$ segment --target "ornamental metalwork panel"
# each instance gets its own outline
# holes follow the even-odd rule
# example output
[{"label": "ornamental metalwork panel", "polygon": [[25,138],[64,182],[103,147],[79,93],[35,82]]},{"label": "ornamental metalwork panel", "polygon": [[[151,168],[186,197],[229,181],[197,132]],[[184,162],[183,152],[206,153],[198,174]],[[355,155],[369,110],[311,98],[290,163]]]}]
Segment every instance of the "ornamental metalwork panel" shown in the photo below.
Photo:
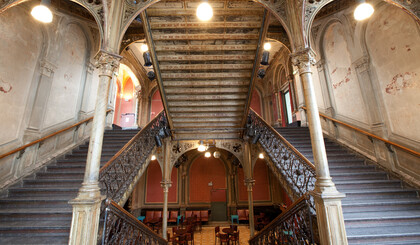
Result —
[{"label": "ornamental metalwork panel", "polygon": [[167,127],[167,121],[164,112],[161,112],[135,136],[100,170],[99,180],[101,188],[101,192],[106,195],[106,197],[118,202],[122,199],[125,193],[147,161],[146,161],[154,148],[161,140],[169,135],[169,130]]},{"label": "ornamental metalwork panel", "polygon": [[[302,196],[306,193],[314,189],[316,178],[315,166],[299,152],[283,137],[252,110],[250,110],[247,124],[246,135],[251,139],[252,143],[259,143],[276,167],[278,172],[283,176],[293,191],[298,196]],[[315,211],[315,207],[313,199],[311,197],[310,205],[314,213]]]},{"label": "ornamental metalwork panel", "polygon": [[309,203],[309,195],[304,195],[282,214],[275,219],[256,235],[250,239],[249,244],[252,245],[269,245],[273,244],[277,245],[281,245],[285,244],[290,245],[308,245],[317,244],[314,239],[314,232],[312,226],[313,221]]},{"label": "ornamental metalwork panel", "polygon": [[132,215],[122,208],[116,203],[110,199],[106,200],[105,219],[102,236],[101,244],[104,245],[134,244],[151,245],[165,245],[169,243],[166,240],[139,221]]}]

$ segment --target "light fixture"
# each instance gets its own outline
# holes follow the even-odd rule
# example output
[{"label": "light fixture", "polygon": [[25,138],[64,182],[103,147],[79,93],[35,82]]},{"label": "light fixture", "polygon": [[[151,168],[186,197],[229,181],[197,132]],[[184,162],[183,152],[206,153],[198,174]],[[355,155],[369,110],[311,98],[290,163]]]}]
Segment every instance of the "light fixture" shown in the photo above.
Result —
[{"label": "light fixture", "polygon": [[264,50],[269,51],[271,48],[271,44],[268,42],[267,41],[264,45]]},{"label": "light fixture", "polygon": [[146,44],[142,44],[141,47],[141,51],[144,52],[148,51],[148,45]]},{"label": "light fixture", "polygon": [[262,59],[261,61],[261,65],[265,65],[263,66],[270,64],[268,63],[269,61],[269,52],[265,50],[266,51],[263,51]]},{"label": "light fixture", "polygon": [[206,147],[203,145],[203,141],[200,141],[200,145],[199,145],[197,150],[200,152],[202,152],[206,151]]},{"label": "light fixture", "polygon": [[219,151],[215,151],[213,154],[213,157],[216,158],[220,158],[221,154]]},{"label": "light fixture", "polygon": [[31,12],[31,15],[37,20],[44,23],[51,23],[53,19],[53,15],[51,11],[51,10],[47,7],[51,5],[51,1],[49,0],[42,0],[40,4],[34,7]]},{"label": "light fixture", "polygon": [[211,6],[207,1],[203,1],[197,8],[196,13],[197,17],[202,21],[207,21],[211,19],[213,15],[213,10]]},{"label": "light fixture", "polygon": [[207,158],[211,157],[211,153],[207,151],[207,153],[206,151],[204,156]]},{"label": "light fixture", "polygon": [[259,154],[259,159],[264,159],[264,154],[262,153]]},{"label": "light fixture", "polygon": [[151,54],[147,51],[143,53],[144,62],[144,66],[147,67],[151,66],[152,64],[150,55]]},{"label": "light fixture", "polygon": [[151,158],[152,161],[156,160],[156,156],[154,155],[152,155]]},{"label": "light fixture", "polygon": [[374,12],[374,9],[372,5],[367,3],[363,0],[356,8],[354,12],[354,17],[357,21],[361,21],[371,17]]},{"label": "light fixture", "polygon": [[162,142],[160,137],[158,136],[160,135],[155,135],[155,142],[157,147],[161,147],[162,146]]}]

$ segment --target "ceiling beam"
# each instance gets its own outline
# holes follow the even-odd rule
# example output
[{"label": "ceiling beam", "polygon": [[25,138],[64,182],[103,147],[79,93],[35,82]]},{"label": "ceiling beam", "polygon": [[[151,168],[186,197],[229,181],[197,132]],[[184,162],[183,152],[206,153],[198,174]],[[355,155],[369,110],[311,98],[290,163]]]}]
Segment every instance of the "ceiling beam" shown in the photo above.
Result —
[{"label": "ceiling beam", "polygon": [[238,44],[240,45],[160,45],[156,47],[156,52],[165,51],[215,51],[243,51],[256,50],[257,46],[256,44],[254,45],[244,45]]},{"label": "ceiling beam", "polygon": [[175,71],[184,70],[240,70],[251,69],[253,68],[253,64],[249,63],[251,64],[179,64],[181,65],[176,64],[164,65],[160,65],[160,67],[162,71],[167,70],[177,70]]},{"label": "ceiling beam", "polygon": [[189,95],[167,95],[167,100],[170,101],[196,101],[215,100],[243,100],[247,98],[247,94],[214,94],[212,95],[193,95],[195,96]]},{"label": "ceiling beam", "polygon": [[206,34],[208,33],[200,34],[159,34],[155,33],[154,35],[153,33],[153,40],[155,41],[170,40],[168,41],[177,40],[207,40],[205,41],[212,40],[252,40],[252,39],[256,40],[260,39],[258,34],[247,34],[237,33],[215,34]]},{"label": "ceiling beam", "polygon": [[[152,8],[147,10],[147,13],[149,17],[163,17],[172,16],[170,17],[179,16],[195,16],[196,14],[196,9],[187,9],[189,10],[181,9],[165,9],[161,8],[157,9],[152,9]],[[258,10],[252,9],[244,9],[236,8],[234,9],[216,9],[213,11],[213,15],[216,16],[242,16],[246,15],[251,16],[260,16],[263,14],[263,10],[257,9]]]},{"label": "ceiling beam", "polygon": [[159,61],[210,61],[208,60],[215,61],[219,61],[217,60],[224,61],[248,61],[253,60],[255,59],[255,55],[243,55],[239,54],[229,55],[162,55],[158,54],[157,57]]},{"label": "ceiling beam", "polygon": [[167,21],[169,22],[161,22],[151,23],[151,28],[154,29],[189,29],[218,28],[260,28],[262,23],[258,22],[206,22],[208,23],[202,22],[190,22],[186,23],[174,22]]},{"label": "ceiling beam", "polygon": [[163,73],[161,74],[162,78],[167,79],[193,79],[191,78],[200,79],[206,79],[227,78],[250,78],[251,76],[250,72],[225,72],[223,73]]},{"label": "ceiling beam", "polygon": [[229,86],[236,87],[241,86],[245,86],[249,85],[249,81],[245,80],[222,80],[218,79],[220,80],[198,80],[190,81],[174,80],[164,81],[163,84],[167,87],[183,87],[187,86],[191,88],[196,87],[214,87],[225,86],[223,87]]},{"label": "ceiling beam", "polygon": [[246,87],[229,87],[209,88],[190,88],[184,87],[182,88],[166,88],[166,91],[167,95],[174,94],[184,94],[197,95],[216,94],[214,93],[221,94],[242,93],[246,93],[249,89]]}]

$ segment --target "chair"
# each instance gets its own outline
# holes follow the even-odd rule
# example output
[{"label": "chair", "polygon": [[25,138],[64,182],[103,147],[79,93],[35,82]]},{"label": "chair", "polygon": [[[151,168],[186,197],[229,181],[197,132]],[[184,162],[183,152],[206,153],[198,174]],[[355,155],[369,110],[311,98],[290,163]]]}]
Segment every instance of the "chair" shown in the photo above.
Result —
[{"label": "chair", "polygon": [[229,244],[229,239],[230,241],[229,236],[229,234],[221,233],[220,234],[219,238],[220,240],[220,245],[226,244],[227,245]]},{"label": "chair", "polygon": [[247,221],[248,219],[246,213],[247,212],[243,209],[239,209],[237,210],[238,216],[238,220],[241,221]]},{"label": "chair", "polygon": [[186,233],[185,236],[186,234],[186,239],[187,243],[190,242],[192,243],[190,244],[194,244],[194,227],[192,225],[188,225],[186,229],[187,229]]},{"label": "chair", "polygon": [[[201,221],[200,217],[195,214],[194,215],[194,227],[201,231]],[[199,210],[198,213],[200,213]]]},{"label": "chair", "polygon": [[145,224],[148,224],[152,219],[153,221],[154,215],[154,211],[146,211],[146,215],[144,221]]},{"label": "chair", "polygon": [[215,245],[217,242],[218,237],[220,241],[220,228],[221,227],[217,226],[215,228]]},{"label": "chair", "polygon": [[168,217],[168,224],[169,222],[173,223],[176,223],[177,221],[178,215],[178,211],[170,211],[170,215]]},{"label": "chair", "polygon": [[236,232],[237,230],[238,232],[238,226],[236,225],[230,225],[230,229]]},{"label": "chair", "polygon": [[239,244],[239,231],[236,231],[232,233],[230,237],[230,241],[233,242],[230,244]]},{"label": "chair", "polygon": [[201,222],[208,222],[209,220],[208,210],[203,210],[199,212],[201,213],[200,214]]},{"label": "chair", "polygon": [[186,234],[181,234],[183,235],[177,235],[175,240],[172,243],[175,245],[183,245],[187,244],[186,237],[187,237]]},{"label": "chair", "polygon": [[186,219],[190,217],[192,217],[193,212],[191,211],[185,211],[185,217]]}]

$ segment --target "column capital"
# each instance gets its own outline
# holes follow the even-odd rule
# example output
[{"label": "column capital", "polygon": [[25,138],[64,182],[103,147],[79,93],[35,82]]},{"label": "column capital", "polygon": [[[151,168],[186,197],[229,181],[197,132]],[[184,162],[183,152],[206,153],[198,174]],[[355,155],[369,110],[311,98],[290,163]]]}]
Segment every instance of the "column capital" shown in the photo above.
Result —
[{"label": "column capital", "polygon": [[292,62],[293,65],[298,67],[299,69],[300,74],[308,72],[311,72],[310,66],[315,64],[315,53],[312,49],[308,48],[304,48],[306,49],[302,49],[295,52],[290,55]]},{"label": "column capital", "polygon": [[325,64],[325,59],[322,59],[318,60],[315,64],[319,72],[322,72],[324,70]]},{"label": "column capital", "polygon": [[96,65],[90,62],[87,62],[86,66],[87,70],[87,71],[89,74],[93,74],[94,71],[96,67],[94,66]]},{"label": "column capital", "polygon": [[160,182],[161,184],[161,186],[164,190],[164,192],[167,192],[168,190],[172,185],[172,181],[168,180],[164,180]]},{"label": "column capital", "polygon": [[122,59],[122,56],[115,54],[110,53],[103,50],[101,50],[96,54],[95,59],[95,63],[96,67],[100,69],[100,76],[105,76],[112,77],[112,75],[118,68],[120,64],[120,60]]},{"label": "column capital", "polygon": [[255,180],[251,178],[247,178],[243,181],[245,181],[245,185],[247,186],[247,191],[252,191],[252,189],[255,184]]}]

